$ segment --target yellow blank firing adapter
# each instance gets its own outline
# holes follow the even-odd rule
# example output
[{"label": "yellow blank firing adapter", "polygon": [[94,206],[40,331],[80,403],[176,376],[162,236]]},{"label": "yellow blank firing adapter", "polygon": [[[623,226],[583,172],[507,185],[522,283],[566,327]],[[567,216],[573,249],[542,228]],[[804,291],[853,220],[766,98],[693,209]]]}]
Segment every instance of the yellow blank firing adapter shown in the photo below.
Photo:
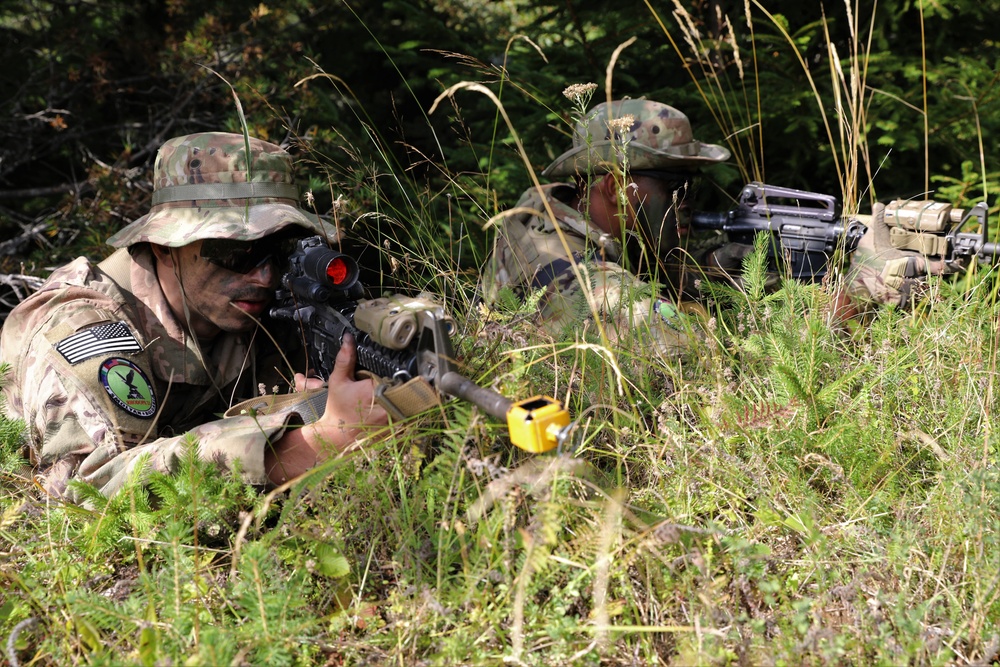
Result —
[{"label": "yellow blank firing adapter", "polygon": [[570,423],[569,413],[554,399],[540,395],[511,404],[506,416],[511,442],[516,446],[524,450],[535,453],[548,451],[560,444]]},{"label": "yellow blank firing adapter", "polygon": [[571,422],[569,412],[555,399],[541,395],[515,402],[492,390],[479,386],[469,379],[453,371],[447,371],[440,377],[439,386],[442,391],[450,395],[459,397],[472,403],[498,419],[506,419],[511,442],[519,448],[532,453],[546,452],[560,445],[568,436]]}]

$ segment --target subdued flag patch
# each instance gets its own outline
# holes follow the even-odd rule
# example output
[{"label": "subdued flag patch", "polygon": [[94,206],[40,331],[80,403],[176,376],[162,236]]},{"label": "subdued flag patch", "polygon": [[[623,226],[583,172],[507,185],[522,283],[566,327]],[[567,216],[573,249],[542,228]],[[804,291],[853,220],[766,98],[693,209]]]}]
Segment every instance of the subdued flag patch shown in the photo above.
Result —
[{"label": "subdued flag patch", "polygon": [[114,352],[137,352],[143,349],[123,320],[115,323],[105,324],[81,331],[59,342],[55,347],[71,365],[99,355]]}]

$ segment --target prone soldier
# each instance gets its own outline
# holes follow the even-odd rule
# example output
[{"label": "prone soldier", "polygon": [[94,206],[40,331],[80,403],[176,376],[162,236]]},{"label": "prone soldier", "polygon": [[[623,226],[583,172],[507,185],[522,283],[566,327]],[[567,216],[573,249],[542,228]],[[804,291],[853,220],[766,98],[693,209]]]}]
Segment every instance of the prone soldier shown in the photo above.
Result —
[{"label": "prone soldier", "polygon": [[200,456],[232,465],[238,459],[245,480],[256,485],[277,484],[299,474],[326,457],[353,446],[369,427],[386,423],[386,412],[373,399],[373,381],[354,379],[355,348],[346,340],[328,380],[330,389],[322,418],[308,424],[292,409],[218,419],[231,404],[279,386],[302,390],[320,382],[288,369],[297,365],[294,329],[267,317],[283,260],[297,237],[318,234],[332,242],[338,241],[334,228],[298,207],[291,156],[279,146],[239,134],[208,132],[173,138],[160,147],[154,167],[154,191],[151,210],[107,240],[119,250],[97,265],[82,257],[55,271],[43,286],[11,312],[0,334],[0,359],[12,368],[4,386],[7,415],[26,422],[30,457],[48,494],[75,500],[69,480],[89,481],[109,496],[121,488],[141,457],[147,456],[151,468],[168,472],[175,467],[184,437],[198,438]]},{"label": "prone soldier", "polygon": [[686,215],[685,196],[700,167],[728,160],[729,150],[694,139],[689,119],[675,108],[655,101],[637,99],[598,104],[574,128],[572,147],[542,172],[545,177],[571,177],[573,181],[530,188],[500,221],[495,246],[485,271],[484,288],[486,302],[493,302],[505,286],[524,298],[541,289],[538,324],[556,336],[591,313],[601,318],[612,340],[627,331],[649,336],[654,350],[667,357],[682,353],[688,344],[689,325],[679,303],[639,277],[648,277],[666,285],[676,281],[664,259],[678,247],[678,221]]}]

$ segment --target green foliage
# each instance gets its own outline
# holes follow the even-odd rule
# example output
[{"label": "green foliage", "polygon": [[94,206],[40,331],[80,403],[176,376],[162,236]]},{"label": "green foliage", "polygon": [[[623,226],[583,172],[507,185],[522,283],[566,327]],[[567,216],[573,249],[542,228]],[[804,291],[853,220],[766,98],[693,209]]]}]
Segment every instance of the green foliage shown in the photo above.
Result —
[{"label": "green foliage", "polygon": [[[89,492],[89,509],[31,500],[28,489],[4,491],[0,530],[2,594],[0,633],[8,636],[25,620],[14,644],[23,663],[194,664],[316,664],[325,661],[483,664],[515,658],[526,664],[614,664],[622,654],[647,662],[765,661],[793,664],[943,663],[957,659],[951,636],[976,655],[988,650],[1000,613],[995,594],[1000,483],[995,472],[997,448],[989,417],[995,410],[995,306],[986,283],[940,293],[918,321],[888,309],[852,336],[820,327],[826,288],[784,283],[760,302],[737,302],[718,323],[720,351],[682,369],[664,369],[637,350],[619,349],[618,364],[627,370],[634,410],[625,410],[606,358],[577,354],[572,394],[593,397],[592,409],[573,408],[579,422],[569,449],[540,457],[510,451],[499,425],[460,403],[413,422],[350,458],[327,462],[281,497],[258,496],[215,464],[198,460],[189,441],[176,474],[139,477],[111,501]],[[474,368],[513,390],[558,380],[570,353],[530,356],[538,336],[515,310],[466,327],[483,326],[497,346],[481,352]]]},{"label": "green foliage", "polygon": [[[28,465],[22,454],[23,444],[24,424],[19,420],[9,419],[5,414],[4,407],[7,399],[0,393],[0,476],[6,478],[22,471]],[[0,364],[0,388],[5,384],[9,368],[7,364]]]}]

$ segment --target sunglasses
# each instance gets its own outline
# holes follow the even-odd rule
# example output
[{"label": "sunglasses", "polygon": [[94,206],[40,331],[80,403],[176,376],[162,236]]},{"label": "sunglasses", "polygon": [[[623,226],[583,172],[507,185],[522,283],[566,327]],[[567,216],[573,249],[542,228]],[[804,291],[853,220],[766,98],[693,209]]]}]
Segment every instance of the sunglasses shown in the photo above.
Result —
[{"label": "sunglasses", "polygon": [[204,239],[199,255],[205,260],[221,268],[240,274],[246,274],[270,261],[276,265],[284,263],[295,247],[295,238],[264,237],[253,241],[243,241],[224,239]]}]

